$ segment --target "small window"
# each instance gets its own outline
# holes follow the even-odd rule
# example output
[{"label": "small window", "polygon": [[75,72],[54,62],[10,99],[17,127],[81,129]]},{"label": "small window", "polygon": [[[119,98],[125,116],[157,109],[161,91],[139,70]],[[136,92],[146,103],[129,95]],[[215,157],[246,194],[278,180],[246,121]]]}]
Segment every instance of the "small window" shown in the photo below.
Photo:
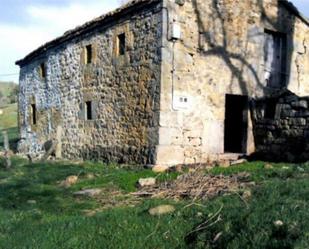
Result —
[{"label": "small window", "polygon": [[35,104],[31,104],[31,108],[32,122],[33,125],[36,125],[37,122],[36,117],[36,105]]},{"label": "small window", "polygon": [[266,119],[275,119],[276,115],[277,104],[277,100],[275,99],[271,99],[267,100],[265,104],[264,117]]},{"label": "small window", "polygon": [[118,35],[117,42],[117,54],[120,55],[124,55],[126,51],[126,40],[125,33],[121,33],[123,34]]},{"label": "small window", "polygon": [[93,119],[92,110],[92,103],[91,101],[87,101],[85,104],[85,112],[86,110],[85,115],[86,120],[91,120]]},{"label": "small window", "polygon": [[92,45],[87,45],[85,49],[85,63],[87,64],[91,64],[92,62]]},{"label": "small window", "polygon": [[43,79],[47,78],[46,77],[46,68],[45,63],[41,63],[40,66],[40,77]]}]

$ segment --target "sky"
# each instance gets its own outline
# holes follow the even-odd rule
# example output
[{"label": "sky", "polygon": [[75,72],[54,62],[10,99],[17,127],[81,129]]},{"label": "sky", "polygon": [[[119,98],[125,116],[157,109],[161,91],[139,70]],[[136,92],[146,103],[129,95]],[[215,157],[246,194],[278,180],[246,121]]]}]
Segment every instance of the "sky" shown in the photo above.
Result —
[{"label": "sky", "polygon": [[[84,23],[118,7],[123,0],[0,0],[0,7],[1,11],[0,20],[0,81],[11,81],[18,82],[18,76],[19,68],[15,65],[15,61],[20,59],[43,44],[61,35],[66,31]],[[309,17],[309,0],[291,0],[299,9],[303,14]]]}]

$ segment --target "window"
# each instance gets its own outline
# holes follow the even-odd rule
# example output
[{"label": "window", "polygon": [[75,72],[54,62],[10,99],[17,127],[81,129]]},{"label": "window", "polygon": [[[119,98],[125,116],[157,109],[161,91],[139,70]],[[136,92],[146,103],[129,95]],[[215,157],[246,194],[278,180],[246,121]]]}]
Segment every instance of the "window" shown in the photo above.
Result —
[{"label": "window", "polygon": [[35,104],[31,104],[31,114],[32,118],[31,116],[32,120],[32,124],[35,125],[36,125],[37,122],[36,117],[36,105]]},{"label": "window", "polygon": [[285,34],[280,33],[266,30],[265,33],[264,56],[265,72],[265,80],[268,87],[279,88],[286,85],[286,66],[287,52],[286,54],[287,46],[287,39]]},{"label": "window", "polygon": [[123,33],[119,35],[118,34],[117,41],[117,55],[124,55],[126,51],[126,38],[124,33]]},{"label": "window", "polygon": [[47,78],[46,77],[46,68],[45,63],[41,63],[40,66],[40,77],[43,79]]},{"label": "window", "polygon": [[91,101],[87,101],[86,103],[85,101],[85,119],[87,120],[91,120],[93,119],[92,110],[92,103]]},{"label": "window", "polygon": [[92,62],[92,45],[87,45],[85,49],[85,64],[91,64]]}]

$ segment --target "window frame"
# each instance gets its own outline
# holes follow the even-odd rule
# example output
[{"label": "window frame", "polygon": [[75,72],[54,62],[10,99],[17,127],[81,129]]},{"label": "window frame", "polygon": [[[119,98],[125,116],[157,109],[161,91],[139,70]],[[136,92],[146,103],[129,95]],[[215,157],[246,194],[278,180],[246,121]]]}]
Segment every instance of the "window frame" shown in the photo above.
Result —
[{"label": "window frame", "polygon": [[93,48],[92,44],[89,44],[85,46],[84,51],[84,62],[87,66],[88,65],[93,63]]},{"label": "window frame", "polygon": [[44,80],[46,79],[46,74],[47,76],[46,69],[46,63],[44,62],[42,62],[39,67],[39,70],[40,78]]},{"label": "window frame", "polygon": [[117,56],[122,56],[126,54],[126,39],[127,41],[126,33],[124,32],[117,35]]},{"label": "window frame", "polygon": [[85,115],[85,119],[86,121],[90,121],[94,120],[93,109],[93,101],[85,101],[84,105]]},{"label": "window frame", "polygon": [[37,104],[33,103],[30,105],[31,111],[31,124],[35,126],[36,124],[37,126],[37,110],[36,105]]}]

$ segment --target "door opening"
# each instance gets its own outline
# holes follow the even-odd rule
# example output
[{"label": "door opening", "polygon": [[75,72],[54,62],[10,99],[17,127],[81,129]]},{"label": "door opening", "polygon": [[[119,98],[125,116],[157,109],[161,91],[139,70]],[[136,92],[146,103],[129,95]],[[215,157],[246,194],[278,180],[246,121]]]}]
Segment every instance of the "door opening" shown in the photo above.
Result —
[{"label": "door opening", "polygon": [[232,95],[226,95],[225,116],[225,130],[224,143],[225,153],[246,153],[247,149],[247,141],[248,119],[248,96]]}]

